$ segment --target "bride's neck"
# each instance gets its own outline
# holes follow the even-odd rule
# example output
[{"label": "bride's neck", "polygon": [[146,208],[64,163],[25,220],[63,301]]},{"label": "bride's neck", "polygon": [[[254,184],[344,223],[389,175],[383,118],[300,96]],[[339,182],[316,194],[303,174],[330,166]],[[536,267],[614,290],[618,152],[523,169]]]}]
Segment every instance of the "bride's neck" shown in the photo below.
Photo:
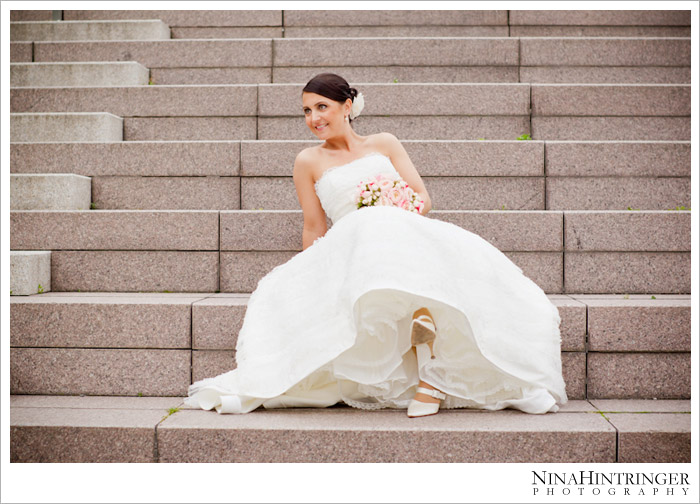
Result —
[{"label": "bride's neck", "polygon": [[323,146],[329,150],[351,152],[355,150],[363,142],[364,138],[357,134],[350,128],[349,132],[338,136],[326,139]]}]

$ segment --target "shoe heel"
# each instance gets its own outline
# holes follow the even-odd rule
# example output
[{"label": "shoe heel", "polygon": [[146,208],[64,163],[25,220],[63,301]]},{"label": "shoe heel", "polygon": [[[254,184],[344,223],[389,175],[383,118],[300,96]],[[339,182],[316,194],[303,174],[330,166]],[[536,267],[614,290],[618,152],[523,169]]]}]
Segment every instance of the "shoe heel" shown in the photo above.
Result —
[{"label": "shoe heel", "polygon": [[425,314],[413,319],[411,326],[411,342],[412,346],[415,346],[423,344],[427,344],[430,350],[431,358],[436,359],[433,350],[433,343],[436,338],[436,334],[435,325],[432,319]]}]

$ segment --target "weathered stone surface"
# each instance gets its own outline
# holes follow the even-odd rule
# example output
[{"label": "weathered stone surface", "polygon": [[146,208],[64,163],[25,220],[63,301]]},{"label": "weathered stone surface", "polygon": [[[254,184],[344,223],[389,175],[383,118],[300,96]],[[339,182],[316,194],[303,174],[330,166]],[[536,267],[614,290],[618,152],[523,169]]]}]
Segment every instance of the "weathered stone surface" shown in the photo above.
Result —
[{"label": "weathered stone surface", "polygon": [[690,26],[681,26],[555,26],[551,25],[545,26],[532,25],[530,26],[517,26],[511,25],[509,28],[511,37],[623,37],[627,38],[634,37],[691,37]]},{"label": "weathered stone surface", "polygon": [[649,399],[653,398],[666,399],[685,399],[690,397],[691,358],[689,353],[616,353],[588,352],[588,384],[587,391],[589,399],[603,398],[618,399]]},{"label": "weathered stone surface", "polygon": [[581,352],[585,350],[585,345],[587,330],[587,306],[582,302],[565,295],[548,295],[550,301],[557,307],[561,320],[560,326],[561,340],[561,347],[562,351],[571,352],[576,351]]},{"label": "weathered stone surface", "polygon": [[509,15],[509,25],[567,25],[578,26],[585,25],[634,26],[638,25],[643,26],[665,25],[672,26],[690,26],[690,11],[652,10],[626,10],[622,11],[616,10],[510,10]]},{"label": "weathered stone surface", "polygon": [[114,41],[34,42],[34,61],[46,62],[51,61],[137,61],[148,68],[211,67],[270,67],[272,62],[272,39],[196,40],[173,39],[157,41]]},{"label": "weathered stone surface", "polygon": [[302,409],[258,411],[245,415],[218,415],[212,412],[184,410],[166,419],[158,428],[160,462],[224,462],[443,462],[613,462],[615,458],[615,430],[601,415],[583,413],[560,413],[548,415],[529,415],[514,411],[485,412],[472,410],[444,411],[437,415],[421,420],[409,419],[403,410],[366,412],[347,408],[332,408],[324,410]]},{"label": "weathered stone surface", "polygon": [[533,116],[531,120],[532,138],[540,140],[572,140],[577,141],[598,140],[634,141],[647,140],[657,140],[678,141],[690,140],[690,118],[678,117],[616,117],[612,116],[600,117],[557,117],[551,116],[545,117]]},{"label": "weathered stone surface", "polygon": [[62,174],[14,174],[10,176],[10,210],[86,210],[90,208],[91,198],[91,178],[70,173]]},{"label": "weathered stone surface", "polygon": [[238,333],[243,323],[247,307],[248,297],[226,298],[222,297],[210,298],[192,303],[192,348],[197,349],[224,350],[234,350],[237,342]]},{"label": "weathered stone surface", "polygon": [[116,291],[137,292],[141,291],[212,292],[218,289],[219,266],[218,261],[218,252],[143,251],[54,251],[52,255],[52,275],[53,291]]},{"label": "weathered stone surface", "polygon": [[385,10],[381,11],[373,10],[366,11],[360,10],[284,10],[284,27],[303,26],[383,26],[426,25],[435,26],[448,25],[469,26],[492,25],[508,25],[507,10],[480,10],[476,11],[466,10],[452,10],[448,11],[436,10]]},{"label": "weathered stone surface", "polygon": [[[492,66],[496,65],[513,66],[518,64],[518,40],[509,38],[429,38],[383,37],[381,38],[286,38],[274,40],[273,66],[329,66],[340,65],[363,66],[384,66],[389,65],[412,66],[430,65],[445,66]],[[413,105],[420,103],[418,99]]]},{"label": "weathered stone surface", "polygon": [[656,85],[652,84],[636,85],[610,85],[582,84],[578,85],[556,84],[531,84],[532,116],[664,116],[690,116],[690,85]]},{"label": "weathered stone surface", "polygon": [[635,212],[623,211],[564,211],[564,248],[569,251],[690,251],[691,216],[689,211],[660,212],[656,211]]},{"label": "weathered stone surface", "polygon": [[255,117],[134,117],[125,119],[124,126],[124,140],[133,141],[215,141],[225,140],[230,141],[239,141],[243,139],[256,139],[257,122]]},{"label": "weathered stone surface", "polygon": [[539,286],[546,294],[562,293],[564,280],[563,275],[563,261],[562,254],[558,252],[505,252],[505,255],[519,267],[522,269],[524,275],[529,278]]},{"label": "weathered stone surface", "polygon": [[193,382],[201,380],[206,378],[213,377],[232,370],[236,368],[235,352],[228,350],[196,350],[192,352],[192,378]]},{"label": "weathered stone surface", "polygon": [[400,82],[407,83],[411,82],[482,83],[512,83],[519,82],[517,66],[388,66],[337,66],[275,67],[272,83],[306,83],[314,76],[320,73],[329,72],[342,75],[350,83],[389,83]]},{"label": "weathered stone surface", "polygon": [[10,172],[15,173],[73,173],[90,176],[110,175],[133,176],[203,176],[207,175],[238,176],[240,164],[240,141],[153,141],[128,141],[130,142],[94,143],[48,143],[10,144]]},{"label": "weathered stone surface", "polygon": [[42,394],[59,395],[64,394],[113,395],[180,396],[186,393],[190,380],[190,350],[73,349],[59,348],[12,348],[11,352],[10,386],[12,394]]},{"label": "weathered stone surface", "polygon": [[117,142],[122,141],[123,119],[110,113],[92,112],[49,112],[41,113],[28,112],[24,113],[10,113],[10,142],[82,142],[86,141],[99,142]]},{"label": "weathered stone surface", "polygon": [[240,209],[240,177],[199,176],[193,177],[147,177],[95,176],[93,180],[93,201],[98,209],[143,209],[180,210],[225,210]]},{"label": "weathered stone surface", "polygon": [[230,67],[220,67],[216,68],[151,68],[151,79],[155,85],[201,85],[218,84],[223,85],[236,84],[268,83],[272,82],[272,71],[271,67],[258,67],[252,68]]},{"label": "weathered stone surface", "polygon": [[675,293],[684,294],[690,292],[690,254],[685,252],[566,252],[564,256],[565,293]]},{"label": "weathered stone surface", "polygon": [[606,414],[611,423],[615,426],[619,434],[618,461],[622,463],[691,463],[691,414],[660,413],[628,414]]},{"label": "weathered stone surface", "polygon": [[79,211],[18,211],[10,213],[11,247],[18,250],[27,249],[72,250],[108,250],[112,249],[129,250],[218,250],[219,220],[217,211],[112,211],[94,210],[85,212]]},{"label": "weathered stone surface", "polygon": [[560,65],[577,66],[690,66],[690,38],[660,38],[575,38],[571,37],[565,38],[548,37],[538,38],[520,39],[520,66],[556,66]]},{"label": "weathered stone surface", "polygon": [[225,292],[232,292],[249,293],[254,291],[260,279],[275,267],[291,259],[297,252],[220,252],[220,291]]},{"label": "weathered stone surface", "polygon": [[160,19],[171,27],[180,26],[196,27],[198,26],[211,27],[224,26],[282,26],[282,10],[276,10],[63,10],[63,19],[70,20],[132,19]]},{"label": "weathered stone surface", "polygon": [[170,39],[170,28],[160,20],[155,19],[151,20],[123,21],[64,21],[59,22],[49,21],[10,22],[10,34],[11,40],[24,41],[58,41],[117,40],[121,41],[132,40],[165,40]]},{"label": "weathered stone surface", "polygon": [[586,356],[585,352],[562,352],[561,356],[562,360],[562,373],[566,386],[566,393],[569,399],[584,399],[586,396]]},{"label": "weathered stone surface", "polygon": [[262,26],[239,27],[221,26],[223,27],[211,26],[184,26],[171,28],[171,35],[173,39],[228,39],[251,38],[279,38],[283,37],[283,28],[280,26],[272,26],[268,27]]},{"label": "weathered stone surface", "polygon": [[71,297],[52,294],[12,299],[10,306],[10,344],[14,347],[64,347],[125,348],[190,348],[191,304],[199,298],[194,296],[187,298],[135,294],[131,297],[98,296],[86,296],[76,292]]},{"label": "weathered stone surface", "polygon": [[153,117],[200,116],[255,116],[257,107],[257,88],[253,85],[224,85],[220,86],[134,86],[112,87],[19,88],[11,89],[11,111],[16,112],[30,111],[35,112],[107,112],[121,116],[148,116]]},{"label": "weathered stone surface", "polygon": [[10,287],[11,295],[26,295],[35,294],[39,292],[49,292],[51,289],[51,251],[10,251]]},{"label": "weathered stone surface", "polygon": [[116,86],[147,85],[149,80],[149,69],[136,62],[98,62],[94,63],[12,63],[10,69],[11,87],[53,87],[82,86],[87,82],[92,86]]},{"label": "weathered stone surface", "polygon": [[[93,409],[156,410],[161,411],[166,410],[170,407],[176,407],[182,405],[182,399],[177,397],[154,397],[100,396],[61,396],[39,395],[10,395],[10,402],[11,408],[33,408],[80,409]],[[52,419],[46,419],[49,423]]]},{"label": "weathered stone surface", "polygon": [[284,33],[284,38],[334,38],[351,37],[356,38],[379,37],[385,38],[390,37],[428,37],[432,38],[439,37],[508,37],[508,26],[502,25],[462,26],[414,25],[380,26],[285,26]]},{"label": "weathered stone surface", "polygon": [[618,84],[690,84],[690,66],[669,67],[657,66],[650,66],[622,67],[618,66],[602,67],[580,66],[543,66],[519,66],[519,82],[542,83],[583,83]]},{"label": "weathered stone surface", "polygon": [[691,310],[690,299],[648,299],[591,299],[585,300],[588,310],[589,349],[595,351],[651,351],[655,352],[666,351],[691,351]]},{"label": "weathered stone surface", "polygon": [[571,176],[593,177],[602,176],[637,177],[651,176],[689,177],[691,173],[690,142],[684,141],[675,142],[667,141],[633,142],[552,141],[545,142],[544,156],[547,176]]},{"label": "weathered stone surface", "polygon": [[52,20],[52,10],[10,10],[10,21],[33,21]]},{"label": "weathered stone surface", "polygon": [[10,60],[12,63],[17,62],[29,62],[33,61],[33,42],[10,42]]},{"label": "weathered stone surface", "polygon": [[643,413],[647,412],[664,413],[691,413],[691,400],[683,400],[661,399],[657,400],[643,399],[593,399],[589,402],[598,410],[611,413]]}]

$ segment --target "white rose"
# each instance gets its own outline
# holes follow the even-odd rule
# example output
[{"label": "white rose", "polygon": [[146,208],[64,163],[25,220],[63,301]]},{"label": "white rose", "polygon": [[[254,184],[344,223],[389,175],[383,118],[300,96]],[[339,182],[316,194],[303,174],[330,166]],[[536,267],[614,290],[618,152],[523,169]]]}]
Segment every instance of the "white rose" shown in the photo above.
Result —
[{"label": "white rose", "polygon": [[349,116],[351,120],[359,116],[364,107],[364,98],[362,93],[358,93],[358,95],[354,98]]}]

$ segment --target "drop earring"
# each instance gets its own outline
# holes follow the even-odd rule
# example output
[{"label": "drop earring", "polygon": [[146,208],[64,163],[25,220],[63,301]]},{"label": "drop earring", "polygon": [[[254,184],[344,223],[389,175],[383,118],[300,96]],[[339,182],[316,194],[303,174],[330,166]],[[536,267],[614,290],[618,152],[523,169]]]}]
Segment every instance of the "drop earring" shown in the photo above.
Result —
[{"label": "drop earring", "polygon": [[349,116],[345,115],[347,116],[344,116],[344,118],[345,122],[349,122]]}]

